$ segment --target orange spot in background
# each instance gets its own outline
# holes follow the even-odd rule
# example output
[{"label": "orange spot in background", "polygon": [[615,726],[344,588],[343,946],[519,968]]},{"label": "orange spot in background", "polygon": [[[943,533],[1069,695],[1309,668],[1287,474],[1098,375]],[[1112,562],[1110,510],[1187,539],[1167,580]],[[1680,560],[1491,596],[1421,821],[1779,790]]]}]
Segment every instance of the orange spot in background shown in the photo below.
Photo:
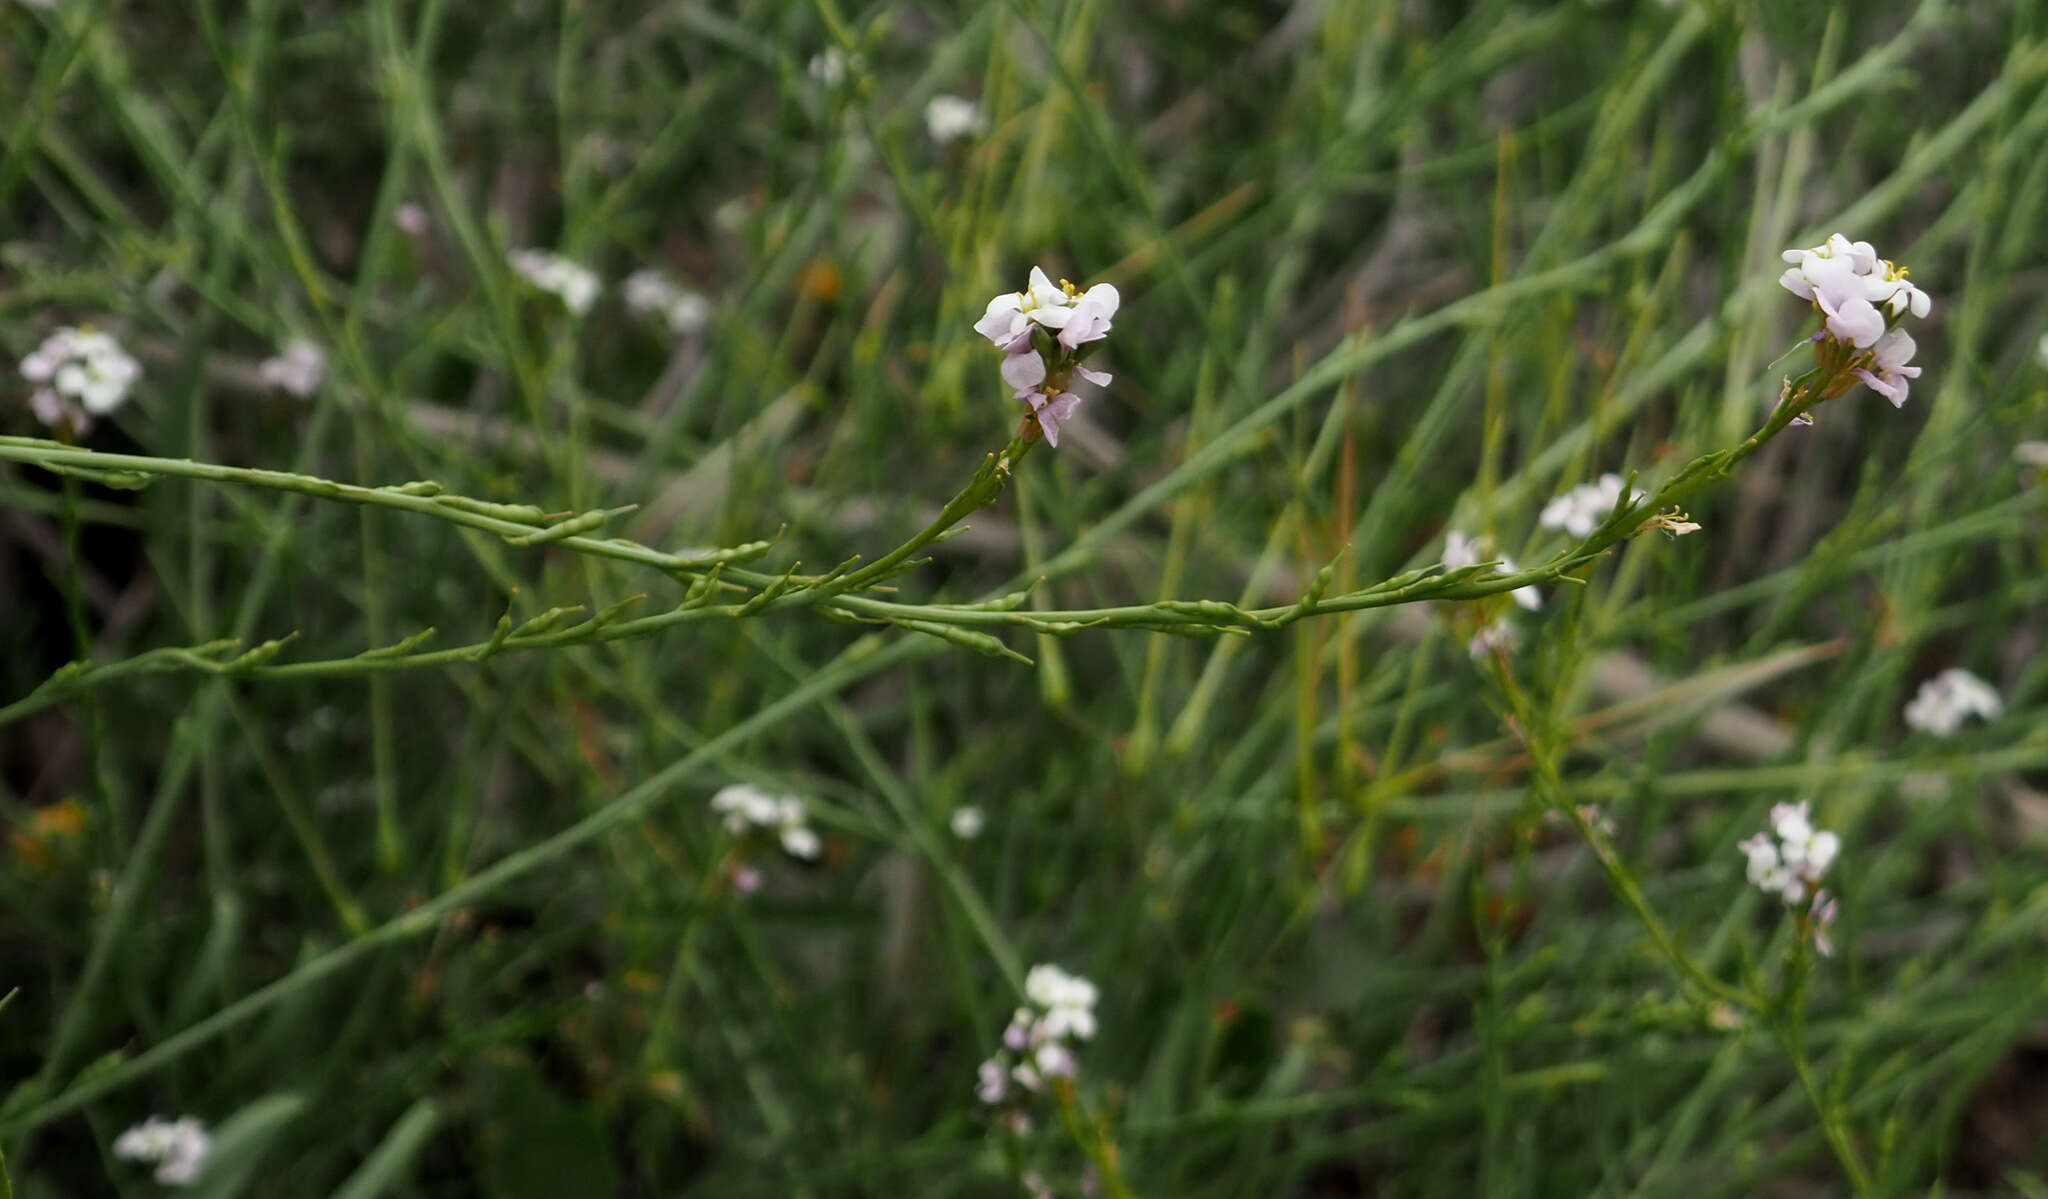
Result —
[{"label": "orange spot in background", "polygon": [[49,870],[55,865],[58,854],[83,834],[87,819],[84,807],[74,799],[68,798],[36,810],[9,835],[9,844],[15,855],[28,865],[39,870]]},{"label": "orange spot in background", "polygon": [[842,279],[837,266],[827,259],[818,259],[806,266],[799,276],[797,282],[798,292],[803,298],[822,303],[835,303],[842,291]]}]

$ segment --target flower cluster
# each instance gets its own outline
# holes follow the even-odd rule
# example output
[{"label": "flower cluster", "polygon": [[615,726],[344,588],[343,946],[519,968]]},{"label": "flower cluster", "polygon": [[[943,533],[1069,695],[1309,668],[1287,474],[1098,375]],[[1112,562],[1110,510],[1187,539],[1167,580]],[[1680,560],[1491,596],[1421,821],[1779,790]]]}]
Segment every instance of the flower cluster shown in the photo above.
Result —
[{"label": "flower cluster", "polygon": [[1914,339],[1899,325],[1905,313],[1923,319],[1931,310],[1931,297],[1906,278],[1907,270],[1879,257],[1869,242],[1852,242],[1837,232],[1819,247],[1785,250],[1781,256],[1791,267],[1780,276],[1780,284],[1799,298],[1810,301],[1824,319],[1824,329],[1814,340],[1829,343],[1842,368],[1899,407],[1906,402],[1911,379],[1922,372],[1909,364],[1916,350]]},{"label": "flower cluster", "polygon": [[1016,1010],[1002,1037],[1002,1049],[978,1067],[977,1097],[987,1105],[1003,1104],[1010,1096],[1012,1083],[1030,1093],[1042,1092],[1052,1078],[1073,1078],[1079,1066],[1071,1042],[1091,1040],[1097,1027],[1093,1010],[1099,994],[1094,984],[1048,963],[1033,966],[1025,977],[1025,990],[1029,1005]]},{"label": "flower cluster", "polygon": [[77,433],[84,433],[94,417],[114,411],[126,400],[130,388],[141,372],[138,363],[108,334],[87,328],[61,327],[52,333],[20,363],[20,374],[37,386],[30,399],[31,409],[44,424],[54,428],[68,423]]},{"label": "flower cluster", "polygon": [[660,318],[676,336],[689,336],[702,330],[708,322],[711,311],[710,303],[703,296],[679,286],[657,271],[642,268],[625,279],[623,294],[628,310],[638,316]]},{"label": "flower cluster", "polygon": [[[1574,538],[1582,540],[1588,537],[1612,514],[1626,486],[1621,476],[1612,472],[1601,475],[1596,483],[1578,485],[1551,500],[1539,514],[1539,526],[1548,529],[1561,529]],[[1641,491],[1630,493],[1629,502],[1633,506],[1647,497]]]},{"label": "flower cluster", "polygon": [[978,134],[984,128],[984,118],[979,105],[975,102],[959,96],[942,94],[933,97],[926,105],[924,115],[929,135],[935,144],[943,146],[959,138]]},{"label": "flower cluster", "polygon": [[127,1129],[115,1139],[111,1149],[116,1158],[155,1164],[155,1180],[164,1185],[185,1186],[195,1182],[212,1150],[212,1141],[201,1121],[189,1116],[173,1120],[151,1115],[144,1123]]},{"label": "flower cluster", "polygon": [[791,797],[774,795],[750,784],[734,783],[719,790],[710,801],[711,809],[722,816],[726,829],[738,837],[756,829],[774,834],[785,852],[800,859],[815,860],[822,851],[822,840],[808,824],[806,811],[801,801]]},{"label": "flower cluster", "polygon": [[318,391],[325,377],[326,358],[319,346],[307,340],[295,338],[287,342],[279,355],[264,360],[258,367],[259,376],[266,386],[303,398],[309,398]]},{"label": "flower cluster", "polygon": [[1061,427],[1070,419],[1082,400],[1068,389],[1074,376],[1098,386],[1108,386],[1113,376],[1087,367],[1082,362],[1109,333],[1121,299],[1115,286],[1102,282],[1082,292],[1064,279],[1056,286],[1040,268],[1032,267],[1025,291],[1000,295],[991,300],[974,329],[1007,355],[1000,372],[1016,398],[1026,404],[1048,443],[1057,447]]},{"label": "flower cluster", "polygon": [[535,288],[556,295],[573,315],[580,316],[587,312],[602,290],[601,282],[594,272],[579,263],[553,252],[529,248],[511,250],[507,257],[511,267]]},{"label": "flower cluster", "polygon": [[1810,803],[1803,801],[1795,805],[1774,804],[1770,814],[1772,833],[1759,833],[1737,846],[1746,856],[1748,881],[1763,890],[1780,896],[1787,904],[1797,904],[1816,894],[1819,880],[1838,853],[1841,839],[1831,831],[1815,829],[1810,821]]},{"label": "flower cluster", "polygon": [[[1495,651],[1505,652],[1513,649],[1517,639],[1515,628],[1504,614],[1481,626],[1470,638],[1467,649],[1475,660]],[[1446,533],[1446,543],[1442,558],[1443,567],[1453,570],[1477,565],[1485,559],[1480,541],[1456,530]],[[1541,591],[1533,585],[1512,590],[1511,595],[1516,604],[1529,611],[1540,610],[1542,605]],[[1496,573],[1513,574],[1517,569],[1513,560],[1498,555]]]},{"label": "flower cluster", "polygon": [[1961,668],[1949,668],[1923,683],[1913,700],[1906,705],[1903,715],[1909,727],[1945,738],[1954,736],[1968,717],[1975,716],[1988,721],[1997,718],[2002,712],[2002,702],[1996,690],[1983,680]]}]

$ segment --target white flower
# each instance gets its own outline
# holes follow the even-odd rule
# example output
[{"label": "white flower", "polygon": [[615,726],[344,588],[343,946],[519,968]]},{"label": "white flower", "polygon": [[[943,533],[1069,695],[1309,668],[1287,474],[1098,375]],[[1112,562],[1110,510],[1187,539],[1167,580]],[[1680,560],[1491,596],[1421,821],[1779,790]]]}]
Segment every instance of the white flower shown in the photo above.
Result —
[{"label": "white flower", "polygon": [[801,801],[791,797],[774,795],[748,783],[735,783],[720,789],[710,800],[711,809],[722,816],[725,828],[734,835],[743,835],[753,828],[774,833],[785,852],[800,859],[815,860],[822,852],[822,839],[808,824],[806,811]]},{"label": "white flower", "polygon": [[1750,883],[1792,905],[1805,901],[1817,888],[1817,884],[1840,850],[1840,838],[1833,832],[1814,828],[1810,819],[1810,805],[1804,801],[1794,805],[1774,804],[1770,814],[1772,833],[1758,833],[1737,845],[1747,859],[1746,874]]},{"label": "white flower", "polygon": [[1451,530],[1446,533],[1446,544],[1441,559],[1443,567],[1453,570],[1477,565],[1480,560],[1477,541],[1458,530]]},{"label": "white flower", "polygon": [[[1441,560],[1444,567],[1453,570],[1477,565],[1482,560],[1480,542],[1455,529],[1446,532],[1446,543]],[[1512,595],[1516,603],[1527,610],[1541,610],[1542,600],[1540,589],[1531,585],[1512,590]],[[1511,574],[1518,572],[1515,563],[1502,556],[1496,568],[1496,573]],[[1492,644],[1482,647],[1475,643],[1472,656],[1481,656]],[[1511,639],[1512,631],[1507,629],[1507,634]]]},{"label": "white flower", "polygon": [[[1511,593],[1513,600],[1526,610],[1533,611],[1541,610],[1542,604],[1541,591],[1536,587],[1531,585],[1514,589]],[[1504,574],[1513,574],[1519,571],[1513,560],[1503,555],[1496,572]]]},{"label": "white flower", "polygon": [[982,317],[973,327],[996,346],[1012,353],[1028,348],[1031,329],[1034,325],[1056,331],[1061,329],[1073,318],[1075,298],[1066,289],[1055,285],[1041,268],[1035,266],[1030,269],[1027,288],[1022,292],[1000,294],[989,302]]},{"label": "white flower", "polygon": [[819,856],[822,846],[819,836],[809,827],[802,825],[787,825],[780,830],[780,840],[785,851],[795,857],[806,860],[814,860]]},{"label": "white flower", "polygon": [[1046,1038],[1059,1039],[1071,1036],[1083,1040],[1091,1039],[1097,1029],[1093,1009],[1098,997],[1096,986],[1084,978],[1068,974],[1055,965],[1041,964],[1031,968],[1026,977],[1025,988],[1027,997],[1045,1012],[1036,1027]]},{"label": "white flower", "polygon": [[1073,1078],[1077,1071],[1077,1060],[1071,1050],[1061,1044],[1053,1042],[1041,1046],[1033,1056],[1033,1063],[1038,1074],[1047,1078]]},{"label": "white flower", "polygon": [[[1539,514],[1539,525],[1544,528],[1565,530],[1572,537],[1582,540],[1590,536],[1612,513],[1625,487],[1625,482],[1620,475],[1611,472],[1601,475],[1596,483],[1576,485],[1568,491],[1552,499]],[[1633,505],[1647,497],[1641,491],[1631,492],[1629,503]]]},{"label": "white flower", "polygon": [[418,203],[408,201],[399,205],[393,210],[392,219],[394,226],[409,237],[417,238],[422,237],[430,230],[430,218],[426,209]]},{"label": "white flower", "polygon": [[1495,652],[1512,652],[1518,641],[1518,635],[1514,627],[1504,616],[1480,629],[1468,642],[1468,653],[1475,660]]},{"label": "white flower", "polygon": [[679,336],[689,336],[702,330],[708,322],[711,310],[710,302],[699,294],[680,287],[656,271],[644,269],[634,273],[625,280],[623,294],[627,308],[636,315],[656,317],[666,322],[673,333]]},{"label": "white flower", "polygon": [[1043,1008],[1066,1006],[1092,1007],[1097,999],[1097,988],[1085,978],[1069,974],[1054,964],[1040,964],[1034,966],[1026,973],[1025,988],[1026,997]]},{"label": "white flower", "polygon": [[[1807,249],[1788,249],[1781,254],[1781,260],[1798,267],[1809,257],[1824,259],[1837,259],[1848,263],[1855,274],[1868,275],[1875,272],[1880,261],[1874,247],[1869,242],[1851,242],[1842,234],[1834,233],[1822,245]],[[1812,299],[1811,294],[1802,297]]]},{"label": "white flower", "polygon": [[1904,719],[1910,727],[1944,738],[1954,736],[1969,717],[1976,716],[1987,721],[2002,715],[2002,702],[1995,689],[1978,677],[1960,668],[1949,668],[1924,683],[1903,711]]},{"label": "white flower", "polygon": [[[1109,386],[1113,376],[1084,365],[1085,347],[1108,336],[1121,296],[1111,284],[1098,284],[1081,293],[1064,279],[1056,286],[1040,267],[1032,267],[1026,290],[994,296],[973,328],[1006,354],[1001,371],[1015,398],[1025,403],[1035,424],[1050,445],[1058,447],[1061,427],[1072,418],[1082,398],[1064,387],[1073,377],[1099,386]],[[1053,336],[1034,343],[1033,335],[1039,329]]]},{"label": "white flower", "polygon": [[807,64],[808,73],[815,79],[829,87],[836,87],[845,80],[848,64],[847,55],[838,47],[831,47],[813,56]]},{"label": "white flower", "polygon": [[[754,823],[772,823],[775,801],[773,797],[750,784],[734,783],[722,788],[712,796],[710,804],[713,811],[722,815],[727,830],[738,834]],[[756,820],[765,805],[768,821]]]},{"label": "white flower", "polygon": [[[131,385],[140,375],[139,365],[109,334],[91,330],[66,327],[55,330],[19,365],[22,376],[31,383],[46,384],[58,399],[75,400],[88,415],[103,415],[117,409],[126,399]],[[50,398],[32,401],[39,417],[56,412],[64,405]]]},{"label": "white flower", "polygon": [[318,391],[324,379],[327,359],[319,346],[305,339],[293,338],[286,343],[281,354],[264,360],[258,367],[259,376],[266,385],[302,398],[310,397]]},{"label": "white flower", "polygon": [[958,808],[950,815],[949,824],[952,834],[957,838],[963,840],[971,840],[979,837],[985,826],[985,817],[980,807],[968,805]]},{"label": "white flower", "polygon": [[1780,256],[1792,267],[1780,276],[1781,285],[1802,299],[1810,301],[1825,315],[1828,335],[1859,350],[1871,348],[1885,332],[1887,322],[1877,306],[1882,304],[1895,318],[1908,312],[1921,319],[1931,312],[1931,297],[1906,278],[1906,270],[1878,257],[1869,242],[1852,242],[1837,232],[1820,246],[1807,249],[1788,249]]},{"label": "white flower", "polygon": [[928,132],[933,141],[942,146],[958,138],[979,133],[985,122],[979,105],[971,100],[953,95],[936,95],[927,103],[924,114]]},{"label": "white flower", "polygon": [[123,1132],[114,1141],[112,1151],[117,1158],[156,1164],[155,1178],[161,1185],[188,1186],[197,1179],[212,1149],[212,1142],[201,1121],[190,1116],[172,1120],[152,1115],[146,1121]]},{"label": "white flower", "polygon": [[2048,469],[2048,441],[2025,441],[2014,446],[2013,456],[2019,464]]},{"label": "white flower", "polygon": [[1072,1078],[1079,1070],[1073,1042],[1092,1038],[1097,1027],[1093,1011],[1099,993],[1092,983],[1050,964],[1037,964],[1026,973],[1025,992],[1031,1006],[1017,1008],[1001,1036],[1002,1048],[978,1068],[978,1094],[988,1103],[1000,1102],[1007,1094],[1006,1078],[1030,1093],[1043,1090],[1049,1078]]},{"label": "white flower", "polygon": [[1098,283],[1074,299],[1071,317],[1059,332],[1058,341],[1069,350],[1078,349],[1081,345],[1105,338],[1112,328],[1112,319],[1120,306],[1120,294],[1115,287],[1107,283]]},{"label": "white flower", "polygon": [[512,268],[537,289],[555,295],[573,315],[581,316],[588,311],[603,288],[595,273],[582,265],[558,254],[538,249],[523,248],[509,251],[508,261]]},{"label": "white flower", "polygon": [[[1879,261],[1869,243],[1850,243],[1838,233],[1822,246],[1807,250],[1786,250],[1781,257],[1794,265],[1780,276],[1780,284],[1800,298],[1811,301],[1825,314],[1828,332],[1839,340],[1866,349],[1884,332],[1884,319],[1872,303],[1870,281]],[[1887,289],[1881,294],[1887,298],[1893,289]]]},{"label": "white flower", "polygon": [[1832,862],[1839,850],[1839,838],[1834,832],[1814,829],[1810,822],[1809,803],[1803,801],[1796,805],[1774,805],[1771,813],[1774,830],[1780,842],[1779,851],[1786,867],[1802,877],[1818,878]]}]

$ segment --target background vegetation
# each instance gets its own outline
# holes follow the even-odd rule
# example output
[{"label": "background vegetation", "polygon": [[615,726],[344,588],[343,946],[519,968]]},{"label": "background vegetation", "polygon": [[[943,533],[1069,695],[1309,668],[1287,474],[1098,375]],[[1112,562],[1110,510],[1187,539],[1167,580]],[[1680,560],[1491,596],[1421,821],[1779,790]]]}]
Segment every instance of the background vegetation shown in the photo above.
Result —
[{"label": "background vegetation", "polygon": [[[59,3],[0,7],[0,356],[14,363],[59,323],[111,328],[145,368],[133,402],[92,431],[92,448],[447,490],[553,513],[638,504],[605,530],[666,551],[781,537],[755,570],[819,569],[902,542],[1014,431],[1017,414],[971,321],[1030,266],[1122,289],[1107,390],[932,562],[894,581],[900,600],[976,599],[1045,578],[1031,603],[1080,608],[1180,597],[1289,603],[1341,547],[1339,590],[1437,561],[1452,526],[1531,563],[1563,545],[1534,522],[1546,498],[1609,469],[1659,477],[1757,425],[1810,321],[1776,285],[1777,251],[1843,231],[1908,264],[1937,301],[1904,410],[1859,391],[1786,434],[1691,508],[1704,533],[1631,541],[1549,595],[1506,676],[1468,658],[1450,605],[1325,616],[1248,638],[1004,634],[1028,666],[905,629],[849,626],[805,608],[685,622],[640,638],[434,664],[358,658],[432,626],[428,651],[475,644],[557,606],[668,612],[688,588],[668,573],[384,508],[191,478],[125,491],[14,464],[0,470],[0,795],[11,841],[1,861],[0,1141],[20,1196],[148,1194],[156,1185],[105,1147],[150,1111],[203,1116],[220,1135],[207,1195],[986,1195],[1014,1193],[1021,1167],[1072,1195],[1088,1148],[1139,1195],[2047,1193],[2043,491],[2011,447],[2048,434],[2048,7],[2038,3],[986,2]],[[1103,996],[1071,1111],[1012,1141],[974,1101],[973,1082],[1037,960],[1092,977]],[[1799,797],[1843,837],[1837,957],[1808,964],[1781,905],[1746,885],[1735,843]],[[519,284],[505,251],[555,247],[609,279],[655,265],[712,298],[710,326],[679,340],[626,315],[615,287],[582,321]],[[759,853],[760,893],[732,894],[736,852],[706,802],[734,778],[804,796],[827,847],[815,865]],[[1899,712],[1921,679],[1958,664],[1999,686],[2007,713],[1948,742],[1907,731]],[[1602,804],[1619,873],[1691,963],[1752,1010],[1676,970],[1579,834],[1544,811]],[[329,383],[309,402],[265,390],[254,365],[295,334],[328,348]],[[935,147],[921,114],[943,92],[979,98],[985,131]],[[39,436],[12,372],[0,389],[0,433]],[[806,68],[829,47],[849,56],[837,85]],[[964,804],[987,814],[978,840],[947,831]],[[76,658],[129,669],[47,679]]]}]

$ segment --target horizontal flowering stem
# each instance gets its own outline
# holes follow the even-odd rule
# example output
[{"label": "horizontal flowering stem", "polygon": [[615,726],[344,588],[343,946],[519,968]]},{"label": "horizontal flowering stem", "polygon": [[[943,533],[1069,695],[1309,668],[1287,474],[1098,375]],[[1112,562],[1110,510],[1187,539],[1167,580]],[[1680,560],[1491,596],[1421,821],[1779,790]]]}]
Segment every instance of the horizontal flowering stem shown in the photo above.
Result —
[{"label": "horizontal flowering stem", "polygon": [[[976,604],[913,604],[848,593],[889,575],[1001,493],[1014,466],[1031,448],[1020,436],[984,461],[974,477],[923,530],[875,562],[856,570],[850,561],[826,575],[767,574],[731,567],[723,559],[766,553],[769,542],[698,553],[666,553],[636,543],[585,536],[611,514],[601,510],[557,520],[530,506],[493,504],[445,494],[432,482],[371,488],[293,473],[77,449],[38,439],[0,437],[0,459],[130,483],[126,475],[181,477],[297,492],[319,498],[412,512],[497,535],[516,545],[543,544],[651,567],[693,583],[692,595],[674,610],[627,621],[613,608],[567,628],[556,627],[571,610],[560,610],[516,630],[505,619],[489,640],[452,648],[420,651],[418,639],[340,659],[272,664],[287,638],[246,650],[237,641],[158,649],[100,666],[73,662],[23,698],[0,709],[1,726],[89,688],[130,675],[186,670],[215,675],[270,680],[368,676],[423,667],[477,662],[498,654],[570,647],[652,636],[679,625],[815,607],[834,619],[899,626],[986,652],[1019,656],[975,628],[1015,627],[1053,635],[1118,628],[1206,637],[1274,630],[1308,617],[1435,600],[1472,600],[1562,580],[1639,530],[1647,514],[1726,478],[1729,470],[1785,429],[1826,387],[1802,379],[1763,426],[1735,448],[1696,458],[1648,499],[1612,517],[1591,536],[1538,567],[1506,575],[1486,564],[1446,571],[1436,567],[1408,572],[1335,597],[1321,594],[1334,570],[1326,566],[1301,600],[1291,604],[1249,609],[1218,600],[1175,600],[1093,609],[1023,609],[1027,591]],[[743,590],[758,589],[744,601],[711,604],[714,592]]]}]

